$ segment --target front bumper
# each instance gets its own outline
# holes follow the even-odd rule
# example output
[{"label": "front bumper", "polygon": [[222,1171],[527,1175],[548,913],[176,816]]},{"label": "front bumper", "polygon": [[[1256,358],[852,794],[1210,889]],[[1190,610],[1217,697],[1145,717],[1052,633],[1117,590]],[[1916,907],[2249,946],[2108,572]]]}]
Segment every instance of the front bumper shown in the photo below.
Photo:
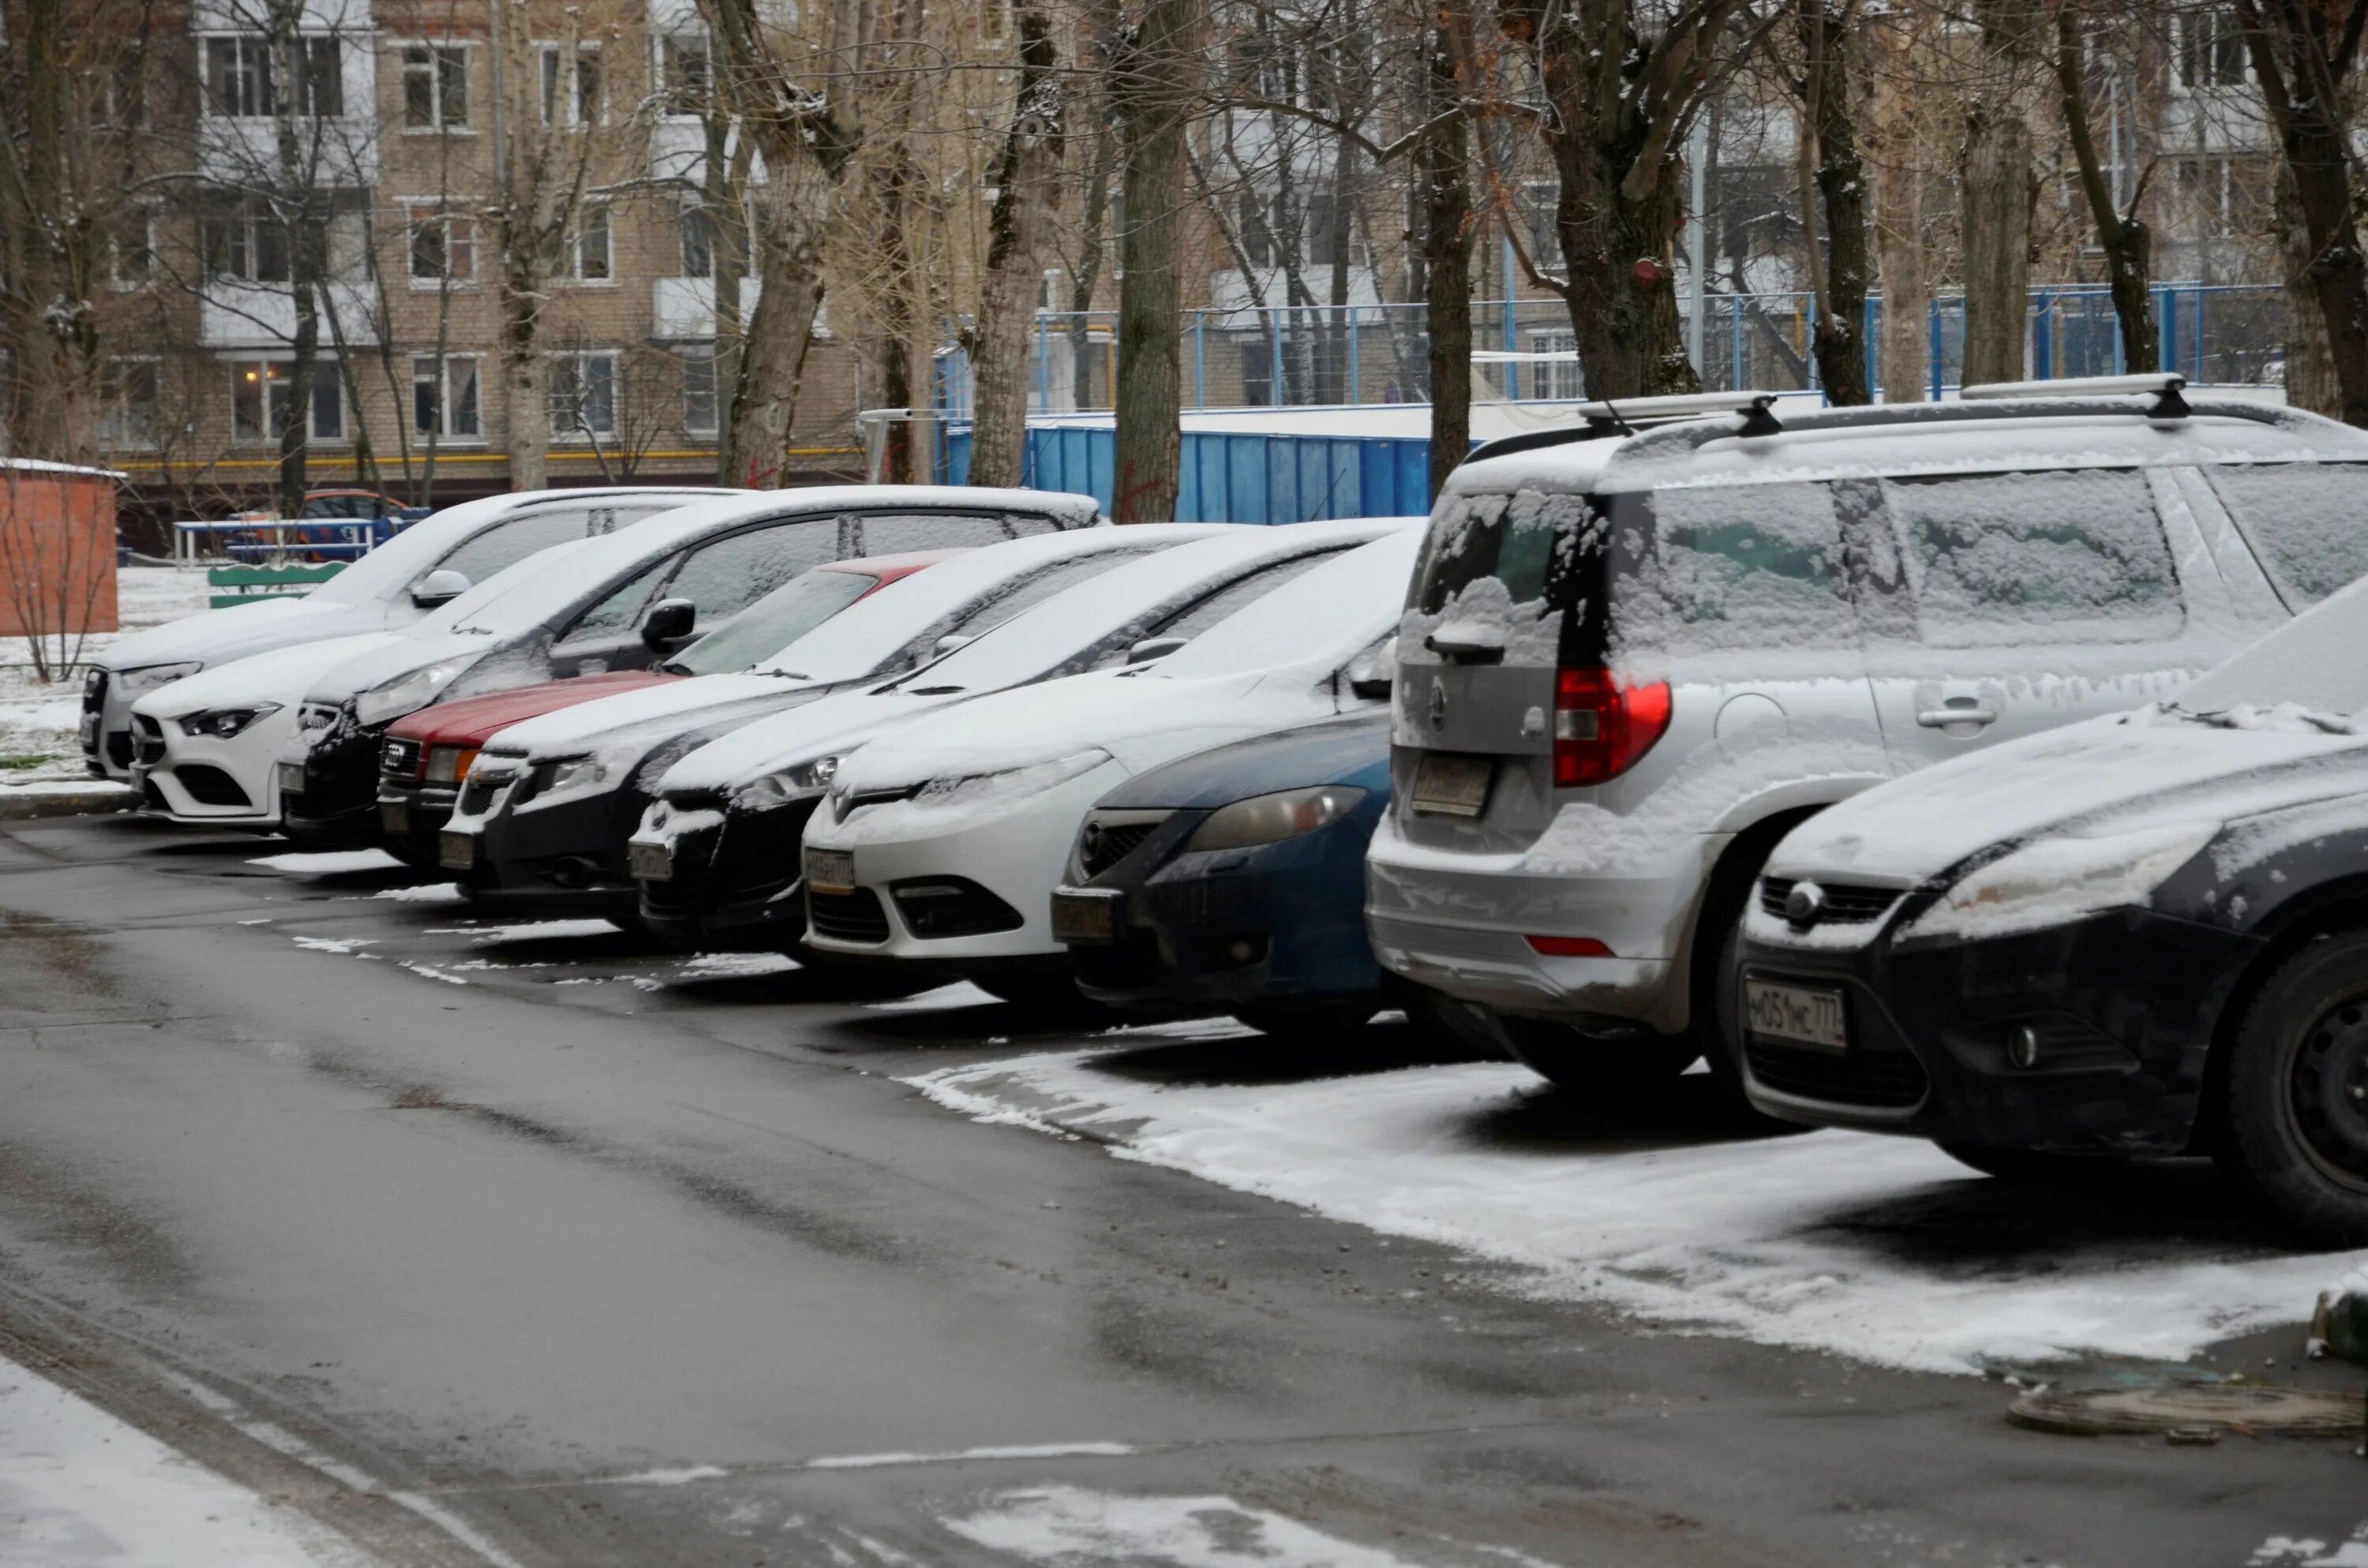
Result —
[{"label": "front bumper", "polygon": [[1069,949],[1081,993],[1096,1000],[1121,1006],[1219,1011],[1377,996],[1383,981],[1365,934],[1361,904],[1365,850],[1380,804],[1319,831],[1248,849],[1190,853],[1182,847],[1209,813],[1196,810],[1175,812],[1129,854],[1074,891],[1114,894],[1119,908],[1113,942],[1072,941]]},{"label": "front bumper", "polygon": [[[2142,909],[2124,908],[2034,932],[1895,949],[1884,936],[1857,949],[1790,946],[1756,915],[1742,944],[1741,978],[1829,988],[1841,992],[1849,1049],[1838,1052],[1748,1033],[1744,1043],[1748,1097],[1762,1111],[1793,1121],[1904,1133],[1944,1142],[2070,1153],[2180,1153],[2193,1143],[2210,1040],[2236,980],[2260,945],[2257,939]],[[2024,1027],[2037,1035],[2037,1061],[2026,1069],[2012,1065],[2008,1046]]]},{"label": "front bumper", "polygon": [[[608,914],[632,914],[639,897],[626,868],[625,841],[649,801],[630,785],[540,801],[529,793],[530,772],[502,782],[471,780],[440,829],[435,862],[452,872],[472,902],[492,908],[568,908]],[[454,852],[465,841],[467,864]]]},{"label": "front bumper", "polygon": [[309,745],[280,752],[279,795],[284,827],[290,837],[308,846],[324,848],[372,846],[381,839],[378,801],[380,744],[386,726],[364,727],[353,722],[349,713],[320,732]]},{"label": "front bumper", "polygon": [[79,738],[87,773],[93,777],[127,779],[136,760],[137,745],[132,730],[131,696],[123,692],[121,675],[100,665],[85,679],[79,716]]},{"label": "front bumper", "polygon": [[671,873],[663,881],[640,881],[638,911],[643,923],[660,939],[688,951],[735,948],[779,949],[802,945],[806,921],[800,858],[803,832],[822,797],[816,795],[764,812],[727,811],[691,828],[666,834]]},{"label": "front bumper", "polygon": [[143,812],[181,824],[268,829],[279,824],[280,815],[274,757],[293,722],[280,715],[270,715],[227,740],[182,733],[176,722],[136,715],[132,719],[133,760],[131,776]]}]

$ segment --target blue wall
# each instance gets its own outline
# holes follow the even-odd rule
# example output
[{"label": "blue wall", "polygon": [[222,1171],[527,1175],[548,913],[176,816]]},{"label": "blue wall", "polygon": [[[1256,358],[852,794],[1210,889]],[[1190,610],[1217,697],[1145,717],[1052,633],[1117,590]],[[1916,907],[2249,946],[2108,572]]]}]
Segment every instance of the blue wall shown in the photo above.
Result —
[{"label": "blue wall", "polygon": [[[1429,513],[1429,441],[1417,439],[1187,432],[1182,436],[1181,479],[1176,516],[1178,521],[1228,521],[1266,524],[1348,517],[1420,515]],[[1114,504],[1114,430],[1107,426],[1030,427],[1024,483],[1034,487],[1093,494],[1108,511]],[[970,433],[958,429],[947,441],[940,482],[963,483],[969,468]]]}]

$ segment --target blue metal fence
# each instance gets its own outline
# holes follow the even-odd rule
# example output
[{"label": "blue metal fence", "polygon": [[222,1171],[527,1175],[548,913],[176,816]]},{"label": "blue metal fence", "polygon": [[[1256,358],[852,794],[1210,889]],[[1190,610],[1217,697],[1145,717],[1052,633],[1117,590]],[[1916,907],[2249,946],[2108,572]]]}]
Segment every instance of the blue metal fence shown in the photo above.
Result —
[{"label": "blue metal fence", "polygon": [[[1429,511],[1428,439],[1190,432],[1183,433],[1177,520],[1272,524],[1336,518],[1422,514]],[[1114,431],[1108,426],[1032,426],[1028,435],[1024,483],[1035,487],[1093,494],[1107,511],[1115,502]],[[968,478],[970,431],[957,429],[945,443],[939,474],[942,483],[962,483]]]}]

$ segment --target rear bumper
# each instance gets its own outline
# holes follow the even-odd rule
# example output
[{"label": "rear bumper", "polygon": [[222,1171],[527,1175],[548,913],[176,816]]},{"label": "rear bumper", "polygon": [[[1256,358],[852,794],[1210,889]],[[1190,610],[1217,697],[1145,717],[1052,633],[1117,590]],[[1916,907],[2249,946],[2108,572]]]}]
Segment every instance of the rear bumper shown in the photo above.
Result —
[{"label": "rear bumper", "polygon": [[[2041,931],[1896,950],[1881,938],[1861,949],[1796,949],[1759,935],[1746,935],[1742,977],[1831,988],[1841,992],[1850,1049],[1839,1053],[1747,1035],[1747,1091],[1759,1109],[1793,1121],[1904,1133],[1946,1142],[2070,1153],[2177,1153],[2192,1144],[2211,1040],[2232,987],[2260,943],[2214,927],[2135,909],[2112,911]],[[2039,1058],[2031,1068],[2016,1068],[2007,1054],[2012,1036],[2026,1026],[2038,1036]]]}]

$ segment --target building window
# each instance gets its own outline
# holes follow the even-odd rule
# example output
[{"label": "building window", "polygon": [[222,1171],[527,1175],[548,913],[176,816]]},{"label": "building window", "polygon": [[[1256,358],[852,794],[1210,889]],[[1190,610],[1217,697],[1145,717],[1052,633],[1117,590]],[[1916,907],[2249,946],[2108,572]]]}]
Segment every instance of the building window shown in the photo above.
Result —
[{"label": "building window", "polygon": [[558,440],[613,437],[616,427],[616,354],[607,351],[560,353],[551,357],[549,381],[549,413],[552,438]]},{"label": "building window", "polygon": [[579,45],[572,75],[562,70],[561,45],[548,42],[541,50],[541,118],[546,126],[562,124],[578,126],[599,123],[605,115],[600,53],[597,45]]},{"label": "building window", "polygon": [[1315,190],[1308,195],[1305,214],[1305,254],[1308,266],[1329,267],[1347,260],[1347,235],[1342,232],[1345,225],[1336,222],[1336,206],[1331,190]]},{"label": "building window", "polygon": [[712,215],[702,206],[686,206],[681,210],[679,221],[680,277],[710,278],[715,276],[716,227]]},{"label": "building window", "polygon": [[2177,28],[2173,81],[2181,91],[2242,87],[2251,80],[2249,57],[2239,18],[2233,8],[2217,6],[2186,12],[2172,18]]},{"label": "building window", "polygon": [[709,40],[701,33],[682,33],[664,36],[660,41],[660,86],[664,113],[674,116],[701,116],[707,112],[712,95],[712,69]]},{"label": "building window", "polygon": [[2183,209],[2181,226],[2206,238],[2220,239],[2257,236],[2269,233],[2271,222],[2270,188],[2272,181],[2267,161],[2258,156],[2184,157],[2174,161],[2174,179]]},{"label": "building window", "polygon": [[[292,364],[278,359],[247,359],[232,363],[233,438],[242,443],[277,442],[289,414],[289,400],[293,391]],[[313,372],[309,437],[314,440],[339,440],[344,437],[343,388],[335,361],[315,360]]]},{"label": "building window", "polygon": [[200,242],[205,272],[210,278],[255,283],[287,283],[291,277],[287,230],[270,218],[249,210],[208,215],[200,221]]},{"label": "building window", "polygon": [[464,128],[470,124],[468,85],[468,48],[462,44],[407,44],[403,51],[404,123],[407,130],[427,131]]},{"label": "building window", "polygon": [[146,284],[154,272],[154,215],[143,210],[131,212],[125,222],[124,230],[111,239],[108,249],[111,279],[118,288],[131,289]]},{"label": "building window", "polygon": [[609,208],[604,203],[593,203],[583,207],[577,232],[570,247],[574,276],[577,280],[591,282],[613,281],[614,276]]},{"label": "building window", "polygon": [[102,369],[102,403],[98,431],[101,446],[112,449],[152,449],[157,445],[159,366],[153,360],[111,358]]},{"label": "building window", "polygon": [[1008,40],[1011,28],[1011,0],[981,0],[980,39],[983,43],[998,44]]},{"label": "building window", "polygon": [[409,274],[415,281],[466,281],[473,278],[473,219],[450,213],[429,203],[411,207],[408,221]]},{"label": "building window", "polygon": [[[268,118],[279,112],[279,74],[272,40],[260,35],[211,36],[204,40],[205,105],[210,115],[221,118]],[[340,40],[333,37],[304,37],[295,40],[302,81],[298,112],[307,115],[340,118],[344,113]]]},{"label": "building window", "polygon": [[712,347],[700,347],[682,352],[683,427],[687,435],[713,437],[718,431],[718,394],[715,354]]},{"label": "building window", "polygon": [[413,357],[414,430],[418,436],[473,438],[481,435],[478,362],[474,357],[418,355]]}]

